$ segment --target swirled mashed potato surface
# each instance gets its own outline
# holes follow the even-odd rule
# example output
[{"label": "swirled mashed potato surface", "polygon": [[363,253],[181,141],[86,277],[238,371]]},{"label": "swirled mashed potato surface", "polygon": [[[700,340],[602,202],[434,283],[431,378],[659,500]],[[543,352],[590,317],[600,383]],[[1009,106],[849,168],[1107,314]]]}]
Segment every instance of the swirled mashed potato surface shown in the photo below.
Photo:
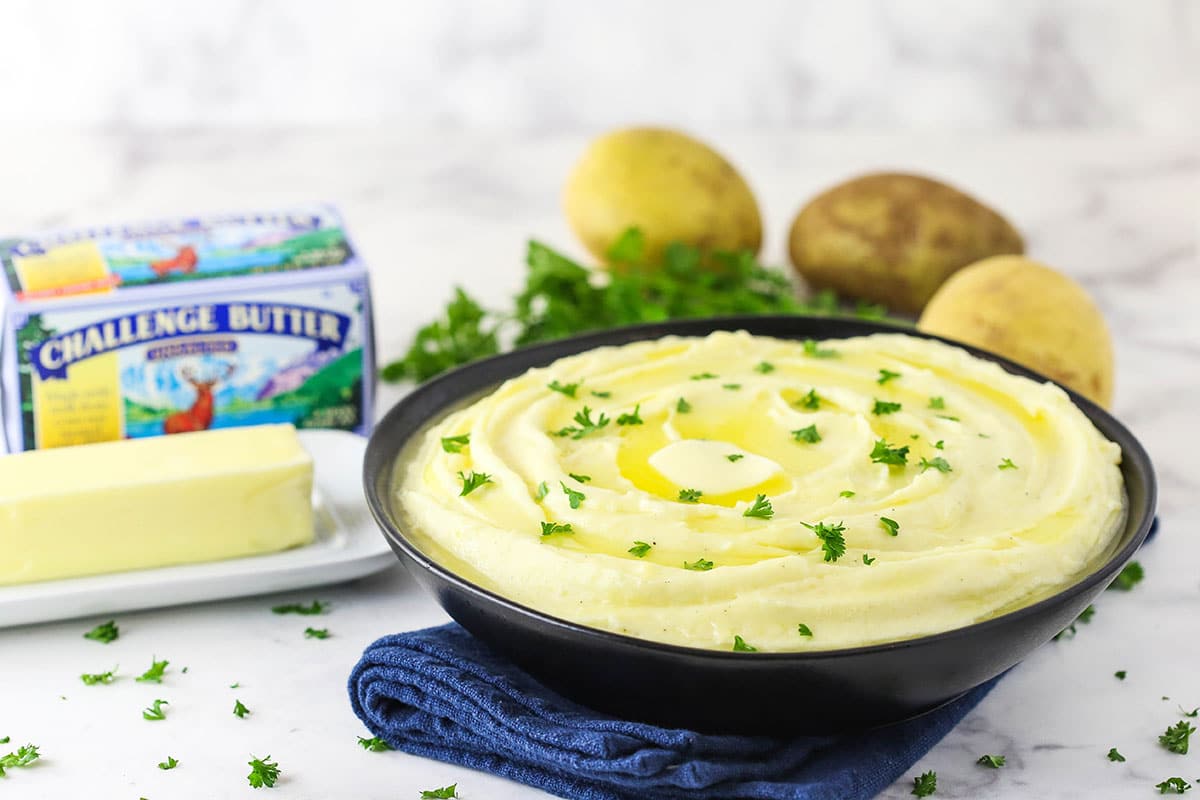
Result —
[{"label": "swirled mashed potato surface", "polygon": [[1060,388],[1007,373],[999,366],[937,341],[895,334],[805,343],[718,331],[705,338],[668,338],[584,352],[509,380],[485,397],[444,417],[402,455],[395,489],[411,536],[431,557],[470,580],[529,607],[578,623],[655,641],[729,650],[737,637],[760,652],[828,649],[894,641],[957,628],[1036,601],[1069,584],[1110,554],[1125,511],[1119,447],[1102,436]]}]

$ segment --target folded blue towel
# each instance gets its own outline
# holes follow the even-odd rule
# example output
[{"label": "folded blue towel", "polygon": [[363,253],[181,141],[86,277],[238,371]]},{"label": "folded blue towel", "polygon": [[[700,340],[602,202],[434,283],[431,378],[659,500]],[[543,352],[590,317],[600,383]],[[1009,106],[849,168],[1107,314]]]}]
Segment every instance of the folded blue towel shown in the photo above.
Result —
[{"label": "folded blue towel", "polygon": [[998,678],[930,714],[891,727],[837,737],[774,738],[708,735],[620,720],[591,711],[555,694],[485,647],[455,623],[444,626],[384,637],[369,646],[350,677],[349,688],[353,709],[371,731],[399,750],[489,772],[574,800],[646,800],[650,798],[701,800],[867,800],[894,782],[960,721],[990,690]]}]

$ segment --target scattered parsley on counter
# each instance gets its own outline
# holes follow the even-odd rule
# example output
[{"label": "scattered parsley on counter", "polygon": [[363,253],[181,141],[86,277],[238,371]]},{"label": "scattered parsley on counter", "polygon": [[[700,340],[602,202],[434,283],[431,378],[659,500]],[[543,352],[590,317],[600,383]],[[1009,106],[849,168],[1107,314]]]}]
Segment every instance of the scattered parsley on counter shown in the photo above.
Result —
[{"label": "scattered parsley on counter", "polygon": [[690,380],[696,381],[705,380],[717,379],[719,376],[713,373],[706,372],[690,375]]},{"label": "scattered parsley on counter", "polygon": [[159,661],[152,657],[152,665],[140,676],[135,679],[138,682],[157,683],[161,684],[166,669],[169,663],[167,660]]},{"label": "scattered parsley on counter", "polygon": [[541,522],[541,535],[544,537],[560,533],[565,534],[569,534],[573,533],[572,525],[568,523],[564,524],[549,522]]},{"label": "scattered parsley on counter", "polygon": [[280,775],[280,770],[277,762],[272,762],[270,754],[262,759],[257,758],[252,755],[252,760],[247,762],[252,771],[246,776],[251,788],[274,787]]},{"label": "scattered parsley on counter", "polygon": [[331,634],[328,628],[317,629],[311,627],[307,627],[304,632],[305,638],[317,639],[322,640],[330,638]]},{"label": "scattered parsley on counter", "polygon": [[596,391],[594,390],[589,393],[593,396],[598,398],[605,399],[611,398],[613,392],[609,391]]},{"label": "scattered parsley on counter", "polygon": [[367,738],[359,736],[357,737],[358,743],[363,749],[372,752],[382,752],[389,751],[393,749],[387,742],[380,737]]},{"label": "scattered parsley on counter", "polygon": [[111,620],[102,623],[83,635],[84,638],[100,642],[106,644],[116,640],[119,636],[119,627],[115,624],[115,620]]},{"label": "scattered parsley on counter", "polygon": [[432,790],[425,790],[421,792],[420,800],[456,800],[459,796],[456,789],[457,784],[453,784],[448,786]]},{"label": "scattered parsley on counter", "polygon": [[932,460],[922,457],[919,464],[921,472],[931,468],[935,469],[942,473],[947,473],[953,471],[951,466],[943,457],[936,457]]},{"label": "scattered parsley on counter", "polygon": [[1181,705],[1179,708],[1181,715],[1190,718],[1195,718],[1200,717],[1200,707],[1195,708],[1190,711],[1185,711]]},{"label": "scattered parsley on counter", "polygon": [[740,635],[735,635],[734,642],[732,649],[735,652],[757,652],[757,648],[746,643]]},{"label": "scattered parsley on counter", "polygon": [[944,398],[940,396],[932,396],[929,398],[928,409],[944,410],[945,406]]},{"label": "scattered parsley on counter", "polygon": [[152,706],[143,710],[142,715],[145,720],[154,721],[160,721],[165,719],[166,715],[161,706],[170,705],[167,701],[160,699],[155,699]]},{"label": "scattered parsley on counter", "polygon": [[245,719],[246,715],[252,713],[239,699],[235,699],[235,705],[233,708],[232,713],[239,718]]},{"label": "scattered parsley on counter", "polygon": [[585,494],[566,486],[565,483],[560,481],[560,485],[564,492],[568,498],[569,504],[572,509],[578,509],[582,503],[586,498]]},{"label": "scattered parsley on counter", "polygon": [[576,397],[577,391],[581,384],[579,382],[563,384],[556,380],[553,380],[546,386],[551,390],[562,394],[573,399]]},{"label": "scattered parsley on counter", "polygon": [[1160,794],[1182,794],[1191,788],[1190,784],[1180,777],[1171,777],[1155,785]]},{"label": "scattered parsley on counter", "polygon": [[862,558],[864,565],[870,565],[874,563],[877,559],[876,557],[870,557],[867,553],[863,553]]},{"label": "scattered parsley on counter", "polygon": [[891,448],[885,439],[877,439],[870,455],[872,462],[893,465],[906,465],[909,448],[907,445],[899,448]]},{"label": "scattered parsley on counter", "polygon": [[774,513],[770,500],[764,494],[758,494],[753,504],[744,511],[743,516],[753,518],[770,519]]},{"label": "scattered parsley on counter", "polygon": [[236,682],[234,683],[229,685],[229,688],[234,689],[240,688],[240,682]]},{"label": "scattered parsley on counter", "polygon": [[85,674],[80,675],[81,681],[86,685],[111,684],[115,678],[115,674],[116,668],[103,673]]},{"label": "scattered parsley on counter", "polygon": [[722,388],[732,391],[739,391],[743,386],[739,383],[727,383],[722,385]]},{"label": "scattered parsley on counter", "polygon": [[490,475],[486,473],[478,473],[473,471],[466,473],[459,471],[458,476],[462,482],[462,489],[459,496],[466,496],[477,489],[487,484],[493,483]]},{"label": "scattered parsley on counter", "polygon": [[811,339],[807,339],[803,341],[803,351],[806,356],[825,359],[838,357],[838,351],[831,349],[820,348],[815,340]]},{"label": "scattered parsley on counter", "polygon": [[444,451],[448,453],[460,453],[464,447],[469,446],[470,433],[456,436],[446,437],[441,437],[441,445]]},{"label": "scattered parsley on counter", "polygon": [[692,407],[685,398],[681,397],[677,400],[676,409],[677,413],[691,413]]},{"label": "scattered parsley on counter", "polygon": [[851,498],[855,496],[856,492],[849,490],[844,490],[839,493],[839,497],[846,498]]},{"label": "scattered parsley on counter", "polygon": [[1079,624],[1088,624],[1095,613],[1095,609],[1093,605],[1088,605],[1080,614],[1069,626],[1061,631],[1053,637],[1053,641],[1057,641],[1063,638],[1073,638],[1077,632],[1076,626]]},{"label": "scattered parsley on counter", "polygon": [[876,381],[878,385],[883,385],[891,381],[901,377],[901,373],[892,371],[887,369],[881,368],[879,371],[879,376]]},{"label": "scattered parsley on counter", "polygon": [[638,558],[643,558],[649,551],[652,547],[652,545],[646,542],[640,541],[635,541],[633,546],[626,551]]},{"label": "scattered parsley on counter", "polygon": [[901,410],[902,404],[898,402],[888,402],[875,399],[871,414],[879,416],[891,414]]},{"label": "scattered parsley on counter", "polygon": [[576,426],[566,426],[553,434],[559,437],[568,437],[578,440],[607,426],[610,420],[602,411],[595,420],[591,420],[591,409],[586,405],[573,416]]},{"label": "scattered parsley on counter", "polygon": [[[37,747],[31,743],[18,748],[15,752],[11,752],[0,757],[0,777],[4,777],[6,770],[13,768],[25,768],[41,757]],[[6,736],[0,743],[7,743],[10,738]]]},{"label": "scattered parsley on counter", "polygon": [[708,571],[714,568],[713,562],[702,558],[700,558],[696,561],[691,563],[685,562],[683,568],[694,571]]},{"label": "scattered parsley on counter", "polygon": [[620,426],[643,425],[643,421],[640,415],[640,404],[636,404],[633,413],[621,413],[617,419],[617,424]]},{"label": "scattered parsley on counter", "polygon": [[772,372],[775,370],[775,366],[769,362],[763,361],[755,366],[756,371],[762,374],[767,374]]},{"label": "scattered parsley on counter", "polygon": [[736,462],[744,458],[744,454],[733,453],[726,456],[726,459],[731,462]]},{"label": "scattered parsley on counter", "polygon": [[997,769],[1004,766],[1006,762],[1006,757],[1002,755],[983,755],[977,760],[977,764],[995,769]]},{"label": "scattered parsley on counter", "polygon": [[1119,680],[1125,680],[1127,675],[1126,670],[1120,670],[1115,672],[1114,671],[1114,676]]},{"label": "scattered parsley on counter", "polygon": [[1128,591],[1143,580],[1144,576],[1144,569],[1140,563],[1136,561],[1132,561],[1126,565],[1109,586],[1108,588],[1123,591]]},{"label": "scattered parsley on counter", "polygon": [[914,779],[914,785],[911,794],[917,797],[925,797],[935,794],[937,787],[937,776],[935,771],[928,771]]},{"label": "scattered parsley on counter", "polygon": [[890,518],[884,517],[880,517],[879,521],[882,528],[892,536],[898,536],[899,530],[899,526],[898,522]]},{"label": "scattered parsley on counter", "polygon": [[1018,469],[1018,466],[1014,464],[1010,458],[1003,458],[1001,462],[998,466],[998,469],[1002,470],[1009,469]]},{"label": "scattered parsley on counter", "polygon": [[678,495],[678,499],[680,502],[693,503],[697,503],[702,495],[701,490],[689,489],[681,489]]},{"label": "scattered parsley on counter", "polygon": [[809,626],[803,623],[798,623],[798,632],[800,636],[809,637],[813,637],[813,632]]},{"label": "scattered parsley on counter", "polygon": [[307,605],[295,603],[280,605],[272,607],[271,611],[276,614],[295,614],[308,616],[323,614],[328,608],[330,604],[327,602],[314,599],[311,603]]},{"label": "scattered parsley on counter", "polygon": [[814,525],[802,522],[801,524],[810,529],[820,541],[824,555],[823,561],[834,562],[846,553],[846,545],[844,537],[845,526],[840,522],[836,525],[828,525],[821,523]]},{"label": "scattered parsley on counter", "polygon": [[815,423],[805,428],[794,430],[790,433],[797,442],[805,442],[813,444],[817,443],[821,441],[821,437],[817,429]]},{"label": "scattered parsley on counter", "polygon": [[944,440],[939,440],[934,444],[934,448],[940,450],[944,449]]},{"label": "scattered parsley on counter", "polygon": [[819,410],[821,401],[820,396],[816,393],[815,389],[811,389],[795,404],[807,410]]},{"label": "scattered parsley on counter", "polygon": [[167,760],[163,762],[159,762],[157,766],[161,770],[171,770],[178,766],[179,761],[172,756],[168,756]]},{"label": "scattered parsley on counter", "polygon": [[1,738],[0,739],[0,744],[7,744],[11,741],[11,737],[7,735]]},{"label": "scattered parsley on counter", "polygon": [[1164,748],[1173,753],[1184,755],[1188,754],[1190,735],[1197,729],[1186,721],[1180,721],[1175,725],[1168,727],[1164,733],[1160,735],[1158,741]]},{"label": "scattered parsley on counter", "polygon": [[543,500],[549,493],[549,488],[546,481],[542,481],[538,486],[536,494],[536,500],[539,502]]},{"label": "scattered parsley on counter", "polygon": [[577,482],[581,483],[585,483],[590,482],[592,476],[573,473],[568,473],[568,476]]},{"label": "scattered parsley on counter", "polygon": [[1107,759],[1113,762],[1125,762],[1126,758],[1114,747],[1107,752]]}]

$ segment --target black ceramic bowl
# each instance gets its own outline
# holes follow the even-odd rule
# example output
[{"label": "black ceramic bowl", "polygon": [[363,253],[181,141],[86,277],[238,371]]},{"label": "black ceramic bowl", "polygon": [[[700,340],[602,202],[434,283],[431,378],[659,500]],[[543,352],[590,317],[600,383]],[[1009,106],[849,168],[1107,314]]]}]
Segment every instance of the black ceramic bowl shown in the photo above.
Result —
[{"label": "black ceramic bowl", "polygon": [[[1069,624],[1114,578],[1145,539],[1154,516],[1156,489],[1152,466],[1142,446],[1125,427],[1093,403],[1073,393],[1071,399],[1123,453],[1121,468],[1128,496],[1128,515],[1115,554],[1094,572],[1051,597],[1003,615],[951,631],[893,643],[808,653],[733,653],[656,643],[579,625],[523,606],[467,581],[433,561],[406,536],[391,490],[395,460],[410,438],[457,403],[528,370],[592,348],[674,335],[703,336],[715,330],[737,330],[784,339],[841,338],[888,331],[925,336],[912,330],[852,319],[777,316],[678,321],[616,329],[530,347],[468,365],[425,383],[391,409],[371,436],[364,463],[365,491],[371,510],[393,550],[420,584],[466,629],[558,692],[585,705],[626,718],[705,731],[755,733],[821,733],[886,724],[929,711],[1010,668]],[[1045,381],[1044,377],[992,354],[968,347],[976,356],[996,362],[1010,372]]]}]

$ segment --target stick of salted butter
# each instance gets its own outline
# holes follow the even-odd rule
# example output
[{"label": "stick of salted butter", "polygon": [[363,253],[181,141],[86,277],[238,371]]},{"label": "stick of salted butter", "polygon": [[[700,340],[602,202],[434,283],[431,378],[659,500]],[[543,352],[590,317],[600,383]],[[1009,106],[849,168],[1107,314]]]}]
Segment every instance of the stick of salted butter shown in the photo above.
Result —
[{"label": "stick of salted butter", "polygon": [[0,458],[0,586],[38,581],[224,559],[277,551],[311,542],[314,536],[311,496],[313,466],[292,425],[264,425],[26,452]]}]

